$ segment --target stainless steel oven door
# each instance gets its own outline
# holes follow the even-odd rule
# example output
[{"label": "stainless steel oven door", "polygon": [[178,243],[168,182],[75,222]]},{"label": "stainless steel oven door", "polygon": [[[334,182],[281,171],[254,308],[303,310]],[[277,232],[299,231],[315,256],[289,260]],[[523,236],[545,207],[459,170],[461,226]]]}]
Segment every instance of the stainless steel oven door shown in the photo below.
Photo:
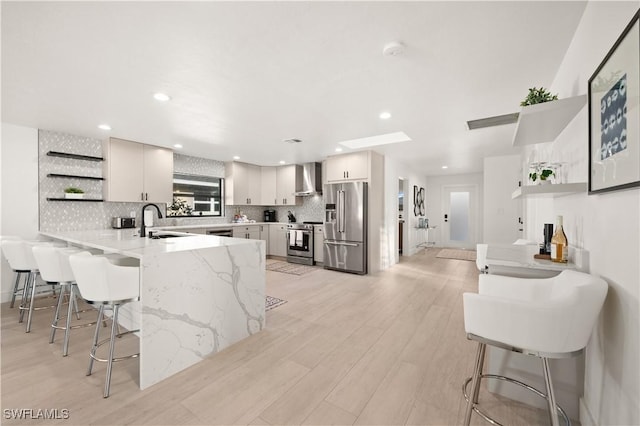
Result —
[{"label": "stainless steel oven door", "polygon": [[290,256],[306,257],[313,258],[313,231],[305,229],[289,229],[287,232],[287,239],[288,243],[287,248],[287,255]]}]

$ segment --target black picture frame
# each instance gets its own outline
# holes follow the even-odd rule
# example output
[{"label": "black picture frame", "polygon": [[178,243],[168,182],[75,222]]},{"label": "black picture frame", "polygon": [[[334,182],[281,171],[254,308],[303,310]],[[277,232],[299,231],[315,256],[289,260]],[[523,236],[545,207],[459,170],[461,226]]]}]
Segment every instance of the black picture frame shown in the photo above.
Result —
[{"label": "black picture frame", "polygon": [[588,195],[633,188],[640,186],[640,11],[639,9],[588,81],[589,164]]}]

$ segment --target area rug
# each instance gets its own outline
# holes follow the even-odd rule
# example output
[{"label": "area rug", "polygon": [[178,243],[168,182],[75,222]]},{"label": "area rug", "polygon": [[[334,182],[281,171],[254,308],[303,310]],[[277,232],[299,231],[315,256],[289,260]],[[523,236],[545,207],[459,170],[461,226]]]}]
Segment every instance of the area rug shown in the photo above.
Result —
[{"label": "area rug", "polygon": [[455,259],[460,260],[475,261],[477,255],[475,250],[448,249],[441,249],[435,257],[439,258]]},{"label": "area rug", "polygon": [[316,270],[318,269],[311,266],[295,264],[286,262],[274,262],[266,264],[266,269],[272,271],[296,275],[302,275]]},{"label": "area rug", "polygon": [[275,297],[269,296],[267,294],[266,298],[265,309],[267,311],[275,308],[285,303],[287,303],[287,301]]}]

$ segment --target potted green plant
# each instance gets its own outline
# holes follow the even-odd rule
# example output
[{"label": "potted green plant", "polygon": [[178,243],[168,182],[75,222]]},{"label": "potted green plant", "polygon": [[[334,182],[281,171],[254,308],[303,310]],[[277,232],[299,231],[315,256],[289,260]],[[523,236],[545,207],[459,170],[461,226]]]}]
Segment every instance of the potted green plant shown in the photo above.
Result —
[{"label": "potted green plant", "polygon": [[535,184],[539,178],[538,184],[546,184],[551,183],[550,178],[555,176],[555,172],[551,169],[547,168],[541,168],[529,173],[529,177]]},{"label": "potted green plant", "polygon": [[558,100],[558,95],[553,95],[543,87],[538,88],[534,87],[533,88],[529,88],[529,92],[524,100],[520,104],[520,106],[527,106],[547,102],[555,100]]},{"label": "potted green plant", "polygon": [[84,191],[82,189],[75,187],[68,187],[64,189],[65,194],[65,198],[74,199],[82,199],[84,195]]},{"label": "potted green plant", "polygon": [[171,205],[167,207],[168,212],[168,216],[188,216],[192,214],[193,210],[189,204],[185,200],[175,197]]}]

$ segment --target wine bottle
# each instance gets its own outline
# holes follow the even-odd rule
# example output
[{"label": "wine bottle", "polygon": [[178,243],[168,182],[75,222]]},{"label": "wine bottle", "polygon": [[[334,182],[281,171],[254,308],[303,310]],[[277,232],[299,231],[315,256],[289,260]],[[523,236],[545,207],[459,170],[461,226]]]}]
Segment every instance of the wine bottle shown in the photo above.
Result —
[{"label": "wine bottle", "polygon": [[568,243],[566,235],[563,229],[563,216],[557,216],[557,224],[556,229],[552,237],[551,242],[551,260],[554,262],[566,263],[568,260]]}]

